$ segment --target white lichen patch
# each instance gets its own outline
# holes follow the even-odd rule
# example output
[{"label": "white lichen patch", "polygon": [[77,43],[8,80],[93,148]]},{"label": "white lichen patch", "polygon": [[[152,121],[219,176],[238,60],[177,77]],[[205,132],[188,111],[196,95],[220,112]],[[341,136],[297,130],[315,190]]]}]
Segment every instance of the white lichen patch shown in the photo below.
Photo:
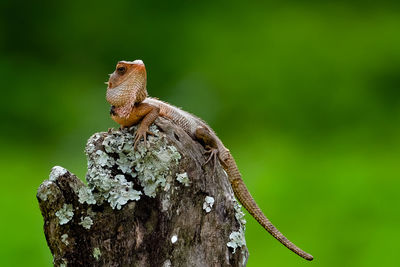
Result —
[{"label": "white lichen patch", "polygon": [[[173,181],[171,167],[176,166],[180,160],[181,156],[174,146],[169,146],[156,127],[153,124],[149,129],[157,136],[148,136],[147,140],[147,144],[150,149],[144,146],[143,140],[138,145],[135,151],[133,145],[134,136],[131,132],[136,128],[132,126],[129,130],[122,130],[109,132],[102,142],[100,147],[92,144],[102,136],[97,133],[89,139],[86,149],[86,153],[88,157],[88,172],[86,178],[88,182],[88,189],[81,189],[79,193],[79,201],[82,203],[95,204],[101,204],[106,201],[114,209],[121,209],[128,201],[135,200],[139,200],[141,195],[144,194],[151,197],[155,197],[156,193],[159,188],[169,188],[169,181]],[[142,187],[142,191],[138,191],[133,188],[136,183]]]},{"label": "white lichen patch", "polygon": [[95,204],[96,202],[96,201],[92,192],[88,187],[84,186],[83,186],[79,188],[78,195],[79,199],[77,200],[82,204],[86,203],[85,202],[88,204]]},{"label": "white lichen patch", "polygon": [[230,239],[230,240],[227,244],[227,246],[233,248],[233,253],[235,253],[237,248],[241,248],[241,247],[246,245],[245,236],[244,237],[244,232],[240,229],[239,231],[235,231],[231,233],[229,237]]},{"label": "white lichen patch", "polygon": [[52,181],[47,180],[43,182],[40,189],[38,193],[38,197],[43,201],[47,201],[48,196],[52,193],[49,187],[52,183]]},{"label": "white lichen patch", "polygon": [[247,261],[248,257],[247,259],[247,254],[245,250],[242,250],[242,265],[245,266],[246,266]]},{"label": "white lichen patch", "polygon": [[178,239],[177,235],[173,235],[171,238],[171,242],[172,244],[176,243]]},{"label": "white lichen patch", "polygon": [[170,204],[170,195],[168,194],[166,194],[162,200],[161,204],[162,208],[162,211],[165,212],[169,210]]},{"label": "white lichen patch", "polygon": [[170,167],[176,165],[181,157],[179,153],[174,146],[167,145],[165,141],[161,138],[157,139],[149,136],[149,141],[153,140],[156,142],[150,151],[144,154],[133,153],[137,156],[133,159],[133,163],[135,172],[133,176],[138,178],[140,183],[143,188],[144,194],[151,197],[155,197],[156,191],[159,187],[165,187],[167,179],[172,175]]},{"label": "white lichen patch", "polygon": [[64,168],[59,166],[54,166],[51,171],[49,176],[49,180],[52,181],[56,181],[57,179],[58,178],[66,174],[67,172],[68,171]]},{"label": "white lichen patch", "polygon": [[212,207],[214,203],[214,198],[209,196],[207,196],[206,195],[205,200],[203,204],[203,208],[207,213],[210,212]]},{"label": "white lichen patch", "polygon": [[68,234],[64,234],[62,235],[61,236],[61,240],[67,247],[69,245],[68,236]]},{"label": "white lichen patch", "polygon": [[100,259],[101,253],[100,249],[97,247],[93,249],[93,257],[98,261]]},{"label": "white lichen patch", "polygon": [[[96,148],[94,144],[92,143],[88,143],[86,147],[86,152],[88,153],[92,153],[94,152]],[[92,140],[95,141],[95,139],[96,138],[92,137]]]},{"label": "white lichen patch", "polygon": [[189,186],[190,182],[189,178],[186,172],[185,172],[181,174],[176,174],[176,180],[182,184],[186,186]]},{"label": "white lichen patch", "polygon": [[67,223],[72,219],[74,214],[73,212],[73,208],[72,204],[64,204],[62,208],[55,213],[55,214],[59,219],[59,224],[62,225]]},{"label": "white lichen patch", "polygon": [[90,229],[93,223],[93,220],[88,216],[83,217],[82,215],[81,220],[82,221],[78,224],[80,225],[86,229]]},{"label": "white lichen patch", "polygon": [[140,199],[141,192],[133,189],[132,186],[132,182],[128,182],[125,178],[124,175],[117,175],[116,174],[115,179],[117,181],[109,193],[109,196],[108,201],[113,209],[116,207],[117,209],[121,209],[122,206],[126,204],[129,200],[136,200],[136,201]]},{"label": "white lichen patch", "polygon": [[118,169],[120,169],[124,174],[131,172],[131,168],[132,168],[130,160],[127,155],[123,153],[119,153],[119,158],[117,159]]},{"label": "white lichen patch", "polygon": [[171,261],[168,259],[163,263],[163,265],[161,266],[166,267],[171,267],[172,265]]},{"label": "white lichen patch", "polygon": [[112,167],[115,163],[114,159],[113,158],[108,156],[108,154],[107,154],[101,150],[97,150],[95,154],[96,154],[95,163],[103,167],[108,166],[108,167]]},{"label": "white lichen patch", "polygon": [[239,223],[240,221],[241,227],[245,228],[246,220],[244,218],[245,215],[241,208],[241,206],[235,199],[234,202],[234,206],[235,214],[235,218],[236,218]]}]

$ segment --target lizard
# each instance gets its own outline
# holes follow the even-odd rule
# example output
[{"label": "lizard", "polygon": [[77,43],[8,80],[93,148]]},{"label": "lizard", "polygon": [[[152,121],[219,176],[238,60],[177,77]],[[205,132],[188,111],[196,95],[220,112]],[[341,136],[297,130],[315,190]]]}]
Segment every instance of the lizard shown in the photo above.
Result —
[{"label": "lizard", "polygon": [[141,139],[146,144],[147,135],[154,135],[149,130],[149,126],[160,116],[168,119],[183,129],[189,136],[203,145],[208,156],[206,163],[213,161],[215,167],[218,160],[226,172],[230,183],[236,197],[249,213],[257,220],[259,224],[275,238],[285,246],[301,257],[309,261],[313,260],[313,256],[303,251],[284,236],[269,220],[263,213],[253,198],[245,185],[234,159],[230,152],[223,144],[212,129],[201,119],[181,109],[167,103],[154,98],[149,97],[147,91],[147,75],[145,66],[142,60],[137,60],[133,61],[119,61],[116,66],[115,70],[110,76],[107,83],[106,99],[111,105],[110,116],[116,122],[123,128],[138,124],[138,128],[134,137],[134,150]]}]

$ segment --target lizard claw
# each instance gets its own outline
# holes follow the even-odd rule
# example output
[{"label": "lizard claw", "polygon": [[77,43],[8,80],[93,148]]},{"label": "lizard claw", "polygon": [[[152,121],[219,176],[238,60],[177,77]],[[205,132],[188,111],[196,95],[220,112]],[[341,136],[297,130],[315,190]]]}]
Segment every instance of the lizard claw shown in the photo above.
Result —
[{"label": "lizard claw", "polygon": [[203,166],[205,166],[208,162],[213,161],[213,170],[215,173],[216,164],[217,166],[218,149],[216,148],[211,147],[207,146],[206,149],[207,149],[205,153],[206,155],[209,154],[209,156],[207,160],[206,161]]},{"label": "lizard claw", "polygon": [[152,136],[156,135],[152,132],[148,130],[144,130],[139,128],[136,133],[134,139],[134,149],[135,151],[138,144],[142,138],[143,137],[144,142],[144,146],[148,145],[147,144],[147,135],[152,135]]}]

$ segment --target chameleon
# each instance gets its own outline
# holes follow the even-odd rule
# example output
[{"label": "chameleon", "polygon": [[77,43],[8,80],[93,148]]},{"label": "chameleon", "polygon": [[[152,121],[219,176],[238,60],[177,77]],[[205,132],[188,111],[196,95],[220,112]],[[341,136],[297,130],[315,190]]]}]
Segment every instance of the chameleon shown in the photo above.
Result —
[{"label": "chameleon", "polygon": [[148,96],[147,89],[147,75],[145,66],[142,60],[137,60],[133,61],[119,61],[116,66],[115,70],[110,76],[107,83],[106,100],[111,104],[110,117],[123,128],[138,125],[136,133],[134,137],[134,150],[141,139],[146,146],[147,135],[154,135],[149,130],[149,126],[160,116],[166,118],[174,123],[184,130],[191,138],[201,143],[205,149],[205,153],[208,157],[205,164],[209,162],[213,162],[215,167],[218,160],[227,174],[230,183],[236,197],[245,208],[258,222],[262,227],[281,243],[296,254],[309,261],[313,260],[313,256],[302,250],[284,236],[270,221],[263,213],[253,198],[245,185],[234,159],[230,152],[224,145],[213,130],[201,119],[181,109],[160,100]]}]

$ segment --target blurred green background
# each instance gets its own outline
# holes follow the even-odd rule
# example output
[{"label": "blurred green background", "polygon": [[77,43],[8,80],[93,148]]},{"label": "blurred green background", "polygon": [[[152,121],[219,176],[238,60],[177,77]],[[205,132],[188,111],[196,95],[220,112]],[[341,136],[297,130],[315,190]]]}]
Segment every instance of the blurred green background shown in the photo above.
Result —
[{"label": "blurred green background", "polygon": [[2,1],[0,23],[1,130],[0,134],[1,216],[0,266],[51,266],[52,258],[42,231],[43,223],[35,196],[37,187],[47,177],[52,166],[59,164],[84,179],[86,168],[86,159],[83,151],[87,138],[94,133],[118,126],[108,117],[109,106],[105,100],[105,82],[119,60],[143,59],[147,67],[149,93],[195,114],[208,121],[234,155],[250,191],[272,222],[292,241],[316,257],[313,263],[306,262],[286,249],[270,236],[249,215],[246,234],[250,257],[247,266],[398,266],[399,213],[400,93],[400,5],[398,1],[336,1],[331,3],[316,1],[253,2],[235,1],[79,1]]}]

